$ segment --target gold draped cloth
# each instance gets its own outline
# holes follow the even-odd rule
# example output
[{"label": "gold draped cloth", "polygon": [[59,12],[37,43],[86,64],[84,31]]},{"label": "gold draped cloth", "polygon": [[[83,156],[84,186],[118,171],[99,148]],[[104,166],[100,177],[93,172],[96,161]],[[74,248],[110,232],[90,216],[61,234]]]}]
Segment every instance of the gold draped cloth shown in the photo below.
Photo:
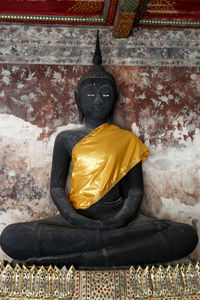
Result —
[{"label": "gold draped cloth", "polygon": [[136,135],[129,131],[120,128],[114,125],[109,125],[108,123],[104,123],[95,129],[79,141],[73,149],[72,156],[73,168],[71,182],[71,190],[69,196],[69,198],[75,209],[86,209],[98,201],[120,181],[129,171],[132,168],[140,161],[144,162],[150,152]]}]

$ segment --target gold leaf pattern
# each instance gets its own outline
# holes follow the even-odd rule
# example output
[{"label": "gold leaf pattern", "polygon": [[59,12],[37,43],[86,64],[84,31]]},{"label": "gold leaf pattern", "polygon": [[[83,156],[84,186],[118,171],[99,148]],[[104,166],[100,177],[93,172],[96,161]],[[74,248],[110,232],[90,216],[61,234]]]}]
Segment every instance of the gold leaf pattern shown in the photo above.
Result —
[{"label": "gold leaf pattern", "polygon": [[47,299],[86,299],[97,299],[94,295],[98,295],[98,299],[136,299],[141,298],[169,300],[200,299],[200,261],[195,265],[190,263],[189,265],[163,266],[147,266],[145,269],[140,266],[136,269],[132,266],[127,270],[100,270],[94,271],[76,270],[72,265],[68,271],[65,267],[60,270],[58,267],[43,267],[45,266],[37,267],[33,266],[29,268],[25,266],[16,265],[14,269],[8,263],[6,266],[0,261],[0,299]]}]

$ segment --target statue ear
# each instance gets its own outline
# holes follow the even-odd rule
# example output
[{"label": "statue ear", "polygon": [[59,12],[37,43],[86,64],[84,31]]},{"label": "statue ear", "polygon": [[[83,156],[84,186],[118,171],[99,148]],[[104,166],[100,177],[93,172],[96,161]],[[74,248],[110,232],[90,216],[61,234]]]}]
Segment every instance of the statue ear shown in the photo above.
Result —
[{"label": "statue ear", "polygon": [[79,109],[80,106],[80,100],[78,99],[80,99],[77,91],[74,91],[74,94],[75,100]]},{"label": "statue ear", "polygon": [[114,108],[116,103],[117,97],[118,99],[118,94],[116,90],[115,101],[115,103],[110,114],[109,114],[107,118],[107,122],[112,124],[113,122],[113,116]]},{"label": "statue ear", "polygon": [[79,110],[79,122],[83,122],[84,118],[84,114],[83,114],[82,110],[79,109],[78,112]]},{"label": "statue ear", "polygon": [[74,91],[74,96],[77,104],[79,115],[79,120],[81,123],[84,119],[84,115],[81,108],[80,98],[78,92],[76,91]]}]

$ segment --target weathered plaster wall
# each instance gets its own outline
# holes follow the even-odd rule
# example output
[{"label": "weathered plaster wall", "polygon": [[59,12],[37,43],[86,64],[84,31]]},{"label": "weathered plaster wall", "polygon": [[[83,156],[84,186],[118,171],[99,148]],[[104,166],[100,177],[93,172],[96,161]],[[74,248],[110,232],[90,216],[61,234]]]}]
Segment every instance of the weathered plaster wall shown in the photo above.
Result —
[{"label": "weathered plaster wall", "polygon": [[[90,29],[67,27],[26,26],[6,25],[0,25],[0,62],[37,64],[40,63],[44,64],[87,65],[91,64],[91,56],[93,53],[95,42],[96,29]],[[111,29],[101,29],[101,44],[104,64],[117,65],[130,65],[173,66],[200,66],[199,58],[200,54],[199,42],[200,40],[200,30],[191,30],[187,29],[181,30],[156,30],[136,29],[128,39],[115,39],[113,38]]]},{"label": "weathered plaster wall", "polygon": [[[115,111],[114,121],[124,128],[132,130],[144,141],[151,151],[151,155],[144,164],[145,194],[142,210],[147,214],[186,222],[196,226],[200,234],[200,151],[200,93],[199,44],[200,30],[169,31],[165,30],[138,30],[127,40],[114,40],[109,29],[102,29],[102,47],[104,61],[108,69],[116,78],[119,96]],[[46,217],[55,213],[56,209],[49,197],[49,178],[53,145],[56,134],[61,130],[78,126],[78,117],[73,95],[78,80],[83,72],[87,70],[90,63],[94,45],[95,28],[90,30],[58,27],[0,25],[0,33],[0,113],[0,136],[2,148],[0,155],[1,168],[0,179],[1,186],[0,195],[0,230],[9,223]],[[200,259],[199,246],[191,256],[196,259]],[[0,258],[6,257],[2,253]]]}]

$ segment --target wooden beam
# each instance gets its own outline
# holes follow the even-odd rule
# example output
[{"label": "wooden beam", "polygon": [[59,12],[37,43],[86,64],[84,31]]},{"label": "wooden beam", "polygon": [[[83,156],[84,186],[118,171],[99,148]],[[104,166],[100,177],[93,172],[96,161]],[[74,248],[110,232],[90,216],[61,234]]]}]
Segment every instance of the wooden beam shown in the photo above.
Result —
[{"label": "wooden beam", "polygon": [[134,25],[139,18],[138,14],[141,14],[141,12],[146,5],[147,1],[143,0],[120,0],[119,3],[117,12],[113,29],[113,33],[115,38],[127,38],[131,33],[131,31]]}]

